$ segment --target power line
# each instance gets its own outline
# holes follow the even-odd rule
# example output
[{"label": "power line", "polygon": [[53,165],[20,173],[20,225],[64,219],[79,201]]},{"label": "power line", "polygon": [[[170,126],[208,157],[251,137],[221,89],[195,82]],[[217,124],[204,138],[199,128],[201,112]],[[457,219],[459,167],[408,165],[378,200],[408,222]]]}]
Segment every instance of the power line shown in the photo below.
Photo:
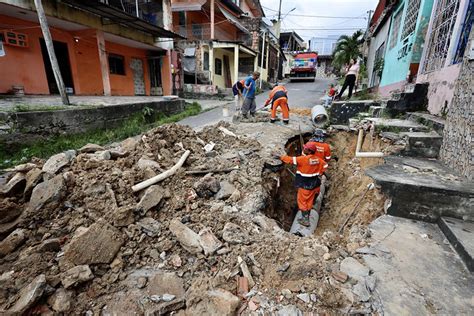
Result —
[{"label": "power line", "polygon": [[336,31],[353,30],[364,29],[364,27],[354,27],[350,28],[299,28],[283,29],[286,30],[309,30],[307,31],[312,30],[329,31]]}]

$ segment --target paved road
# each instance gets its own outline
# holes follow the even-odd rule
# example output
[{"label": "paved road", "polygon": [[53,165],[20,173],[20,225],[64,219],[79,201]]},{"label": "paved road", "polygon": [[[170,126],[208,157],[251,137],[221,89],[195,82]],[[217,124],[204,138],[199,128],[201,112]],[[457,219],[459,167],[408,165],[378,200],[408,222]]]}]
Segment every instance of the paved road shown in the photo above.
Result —
[{"label": "paved road", "polygon": [[[311,108],[315,105],[320,103],[320,98],[324,95],[324,91],[328,89],[328,85],[334,80],[326,79],[318,79],[314,82],[301,82],[287,83],[286,87],[288,91],[290,109],[291,107],[306,108]],[[224,101],[221,106],[192,117],[189,117],[179,122],[179,124],[188,125],[198,130],[207,125],[211,125],[217,123],[222,120],[231,121],[234,110],[233,104],[230,108],[230,117],[223,117],[223,113],[222,106],[229,103]],[[265,101],[268,96],[268,91],[256,96],[257,109],[263,107]]]}]

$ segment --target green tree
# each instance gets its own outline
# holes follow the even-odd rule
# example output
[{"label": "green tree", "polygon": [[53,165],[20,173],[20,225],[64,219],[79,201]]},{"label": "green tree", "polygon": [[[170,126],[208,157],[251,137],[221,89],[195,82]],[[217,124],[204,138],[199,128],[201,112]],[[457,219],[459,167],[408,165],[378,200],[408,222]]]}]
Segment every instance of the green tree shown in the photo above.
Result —
[{"label": "green tree", "polygon": [[360,49],[360,46],[364,41],[363,37],[364,33],[361,29],[352,34],[351,36],[345,35],[340,36],[336,44],[335,49],[333,53],[333,65],[337,68],[339,68],[346,64],[348,64],[351,58],[355,59],[362,56]]}]

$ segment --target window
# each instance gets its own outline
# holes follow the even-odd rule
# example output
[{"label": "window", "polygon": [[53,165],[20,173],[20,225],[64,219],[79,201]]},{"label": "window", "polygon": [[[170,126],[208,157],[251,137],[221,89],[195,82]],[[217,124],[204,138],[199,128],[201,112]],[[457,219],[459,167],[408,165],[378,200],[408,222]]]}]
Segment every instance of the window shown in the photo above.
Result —
[{"label": "window", "polygon": [[192,34],[193,38],[199,39],[203,39],[203,30],[202,25],[193,23],[192,26]]},{"label": "window", "polygon": [[110,74],[123,75],[125,75],[124,57],[120,55],[110,54],[109,54],[108,58],[109,68]]},{"label": "window", "polygon": [[218,75],[222,75],[222,60],[217,58],[215,60],[215,74]]},{"label": "window", "polygon": [[401,38],[404,39],[415,31],[417,21],[419,13],[421,2],[421,0],[409,0],[409,2],[407,12],[405,19]]},{"label": "window", "polygon": [[204,52],[203,65],[203,70],[208,71],[209,69],[209,61],[210,57],[209,52]]},{"label": "window", "polygon": [[394,18],[393,17],[392,31],[389,48],[391,49],[394,48],[398,41],[399,32],[401,21],[401,20],[403,9],[400,9],[396,14]]},{"label": "window", "polygon": [[437,5],[433,19],[432,28],[427,46],[427,50],[422,67],[424,73],[442,68],[444,65],[447,57],[453,30],[459,8],[459,0],[439,0]]}]

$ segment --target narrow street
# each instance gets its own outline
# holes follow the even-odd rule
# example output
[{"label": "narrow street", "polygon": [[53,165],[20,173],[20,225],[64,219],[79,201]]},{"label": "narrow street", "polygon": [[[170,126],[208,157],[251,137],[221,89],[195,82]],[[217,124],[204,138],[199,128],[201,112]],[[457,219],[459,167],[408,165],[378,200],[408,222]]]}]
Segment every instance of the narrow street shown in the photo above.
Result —
[{"label": "narrow street", "polygon": [[[329,84],[334,80],[318,78],[315,82],[289,82],[285,84],[288,91],[290,112],[292,108],[312,108],[314,105],[321,104],[321,99],[325,94],[325,92],[328,88]],[[186,118],[179,122],[179,124],[186,125],[198,130],[209,125],[215,124],[222,120],[227,121],[231,121],[235,109],[233,101],[223,101],[220,106],[208,111],[206,111],[196,116]],[[265,91],[256,97],[257,109],[262,108],[268,96],[269,91]],[[223,116],[222,106],[229,105],[229,109],[230,115],[226,117]]]}]

